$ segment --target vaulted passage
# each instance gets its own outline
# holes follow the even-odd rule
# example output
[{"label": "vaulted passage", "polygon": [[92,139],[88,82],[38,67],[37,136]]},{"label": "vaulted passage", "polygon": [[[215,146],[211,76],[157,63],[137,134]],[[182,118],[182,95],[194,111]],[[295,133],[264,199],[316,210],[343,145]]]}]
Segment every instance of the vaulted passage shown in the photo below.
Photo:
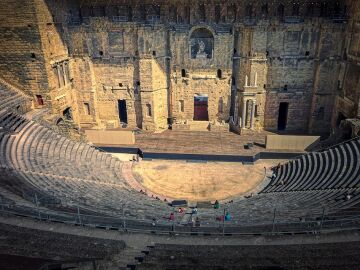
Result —
[{"label": "vaulted passage", "polygon": [[288,115],[288,105],[290,105],[286,102],[281,102],[279,106],[278,126],[278,130],[285,130],[287,125]]},{"label": "vaulted passage", "polygon": [[208,97],[206,96],[199,95],[194,97],[194,120],[197,121],[207,121],[209,120],[208,115]]},{"label": "vaulted passage", "polygon": [[120,122],[127,124],[128,122],[127,111],[126,104],[126,100],[118,100],[118,106],[119,116]]}]

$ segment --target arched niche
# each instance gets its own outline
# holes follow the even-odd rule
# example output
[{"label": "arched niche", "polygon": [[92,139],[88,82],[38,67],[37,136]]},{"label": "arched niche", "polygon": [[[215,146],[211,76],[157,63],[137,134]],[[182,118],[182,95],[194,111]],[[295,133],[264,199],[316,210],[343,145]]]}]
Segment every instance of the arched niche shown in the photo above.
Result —
[{"label": "arched niche", "polygon": [[214,37],[212,32],[208,29],[204,27],[194,29],[190,35],[190,58],[193,59],[209,59],[213,58],[214,42]]}]

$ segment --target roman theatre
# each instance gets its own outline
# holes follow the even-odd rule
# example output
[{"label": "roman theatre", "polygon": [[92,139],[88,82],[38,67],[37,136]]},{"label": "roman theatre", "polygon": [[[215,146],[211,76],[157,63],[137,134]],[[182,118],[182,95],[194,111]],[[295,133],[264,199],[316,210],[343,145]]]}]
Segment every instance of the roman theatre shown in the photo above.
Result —
[{"label": "roman theatre", "polygon": [[360,163],[360,0],[71,0],[0,0],[0,269],[78,269],[82,270],[95,269],[175,269],[357,269],[360,264]]}]

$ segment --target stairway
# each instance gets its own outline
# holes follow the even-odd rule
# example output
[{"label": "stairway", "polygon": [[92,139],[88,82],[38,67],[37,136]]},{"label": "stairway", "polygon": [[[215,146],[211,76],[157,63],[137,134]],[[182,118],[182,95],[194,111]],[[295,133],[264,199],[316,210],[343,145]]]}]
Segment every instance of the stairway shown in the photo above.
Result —
[{"label": "stairway", "polygon": [[188,123],[190,126],[190,130],[193,131],[209,131],[209,124],[211,124],[207,121],[189,121]]}]

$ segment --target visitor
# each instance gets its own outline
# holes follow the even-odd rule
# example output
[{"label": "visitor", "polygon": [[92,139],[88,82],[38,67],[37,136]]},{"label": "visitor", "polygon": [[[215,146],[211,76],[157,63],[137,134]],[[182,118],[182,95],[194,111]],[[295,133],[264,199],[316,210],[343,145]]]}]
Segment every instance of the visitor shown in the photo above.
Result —
[{"label": "visitor", "polygon": [[152,220],[152,226],[156,226],[156,223],[157,221],[154,217]]},{"label": "visitor", "polygon": [[196,215],[198,211],[197,208],[198,207],[194,207],[192,210],[192,214]]},{"label": "visitor", "polygon": [[232,218],[229,212],[226,212],[224,219],[226,221],[230,221]]},{"label": "visitor", "polygon": [[217,199],[214,204],[214,209],[219,209],[220,208],[220,204]]},{"label": "visitor", "polygon": [[181,206],[178,210],[179,215],[180,214],[183,214],[184,212],[184,210]]},{"label": "visitor", "polygon": [[175,220],[175,216],[173,212],[172,212],[169,217],[170,222],[171,221],[174,221]]},{"label": "visitor", "polygon": [[196,217],[195,222],[195,227],[200,227],[200,221],[199,217]]}]

